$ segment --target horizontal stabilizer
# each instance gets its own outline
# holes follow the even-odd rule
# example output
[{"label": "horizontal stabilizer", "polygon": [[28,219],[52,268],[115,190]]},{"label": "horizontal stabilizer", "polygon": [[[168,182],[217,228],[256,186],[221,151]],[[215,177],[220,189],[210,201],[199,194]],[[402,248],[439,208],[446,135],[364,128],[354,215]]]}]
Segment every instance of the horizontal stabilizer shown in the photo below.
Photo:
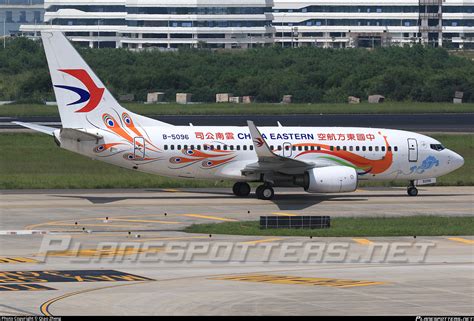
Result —
[{"label": "horizontal stabilizer", "polygon": [[13,123],[24,127],[27,128],[53,136],[56,129],[56,128],[46,126],[30,123],[19,122],[15,121],[16,122],[11,122]]}]

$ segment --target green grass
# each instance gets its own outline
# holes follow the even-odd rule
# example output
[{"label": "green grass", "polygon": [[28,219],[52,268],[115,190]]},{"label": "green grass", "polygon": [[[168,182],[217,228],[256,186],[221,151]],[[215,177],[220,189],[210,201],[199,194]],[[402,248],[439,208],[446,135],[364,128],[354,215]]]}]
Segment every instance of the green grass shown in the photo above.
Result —
[{"label": "green grass", "polygon": [[0,134],[0,145],[3,151],[0,157],[0,189],[20,189],[31,188],[35,189],[60,188],[145,188],[158,187],[162,188],[179,187],[193,187],[224,186],[220,183],[191,180],[177,180],[133,171],[121,168],[98,161],[58,148],[55,144],[52,137],[47,135],[23,133],[19,134]]},{"label": "green grass", "polygon": [[366,218],[361,217],[331,218],[331,227],[327,229],[260,229],[258,221],[230,222],[206,224],[195,224],[185,228],[185,232],[192,233],[242,235],[283,236],[303,236],[326,237],[359,237],[392,236],[413,236],[474,235],[474,217],[450,217],[428,216],[412,216],[406,217]]},{"label": "green grass", "polygon": [[[89,159],[83,156],[58,148],[53,141],[52,137],[40,134],[18,133],[0,134],[0,146],[2,146],[2,154],[0,158],[0,189],[53,188],[130,188],[213,187],[230,187],[232,182],[221,182],[177,179],[173,179],[136,172]],[[438,185],[474,185],[474,135],[432,135],[447,146],[464,156],[466,163],[462,168],[448,175],[439,178]],[[406,182],[367,182],[360,186],[406,186]]]},{"label": "green grass", "polygon": [[[474,112],[474,103],[465,104],[437,103],[397,102],[387,102],[382,104],[372,104],[364,103],[356,105],[342,104],[292,104],[288,105],[280,104],[204,104],[179,105],[174,103],[150,105],[140,104],[123,104],[126,108],[134,112],[144,115],[228,115],[251,114],[314,114],[367,113],[373,114],[394,113],[442,113],[446,112],[461,113]],[[58,116],[57,106],[19,104],[8,105],[0,106],[0,116],[20,117],[31,116]]]}]

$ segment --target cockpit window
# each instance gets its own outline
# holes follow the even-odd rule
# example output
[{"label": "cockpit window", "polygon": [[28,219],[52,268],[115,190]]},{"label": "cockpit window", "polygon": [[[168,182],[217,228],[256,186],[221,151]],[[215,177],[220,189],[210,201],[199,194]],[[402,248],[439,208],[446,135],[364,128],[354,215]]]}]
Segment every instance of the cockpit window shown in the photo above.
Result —
[{"label": "cockpit window", "polygon": [[445,147],[441,144],[432,144],[430,145],[431,149],[438,151],[441,151],[445,149]]}]

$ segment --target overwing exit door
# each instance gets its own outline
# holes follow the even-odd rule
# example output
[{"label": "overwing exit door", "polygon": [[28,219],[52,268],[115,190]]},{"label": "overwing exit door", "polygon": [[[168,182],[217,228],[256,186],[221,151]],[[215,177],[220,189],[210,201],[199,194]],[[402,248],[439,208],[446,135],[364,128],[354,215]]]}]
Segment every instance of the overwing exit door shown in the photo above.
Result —
[{"label": "overwing exit door", "polygon": [[284,142],[282,146],[283,150],[283,156],[287,157],[291,157],[292,153],[292,144],[288,142]]}]

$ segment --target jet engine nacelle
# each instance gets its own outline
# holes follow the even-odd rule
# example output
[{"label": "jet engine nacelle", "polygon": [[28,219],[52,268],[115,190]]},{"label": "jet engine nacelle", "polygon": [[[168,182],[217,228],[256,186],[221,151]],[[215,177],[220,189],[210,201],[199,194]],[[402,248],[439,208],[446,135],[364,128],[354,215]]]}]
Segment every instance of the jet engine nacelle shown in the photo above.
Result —
[{"label": "jet engine nacelle", "polygon": [[315,168],[305,172],[304,181],[304,188],[306,192],[313,193],[329,193],[348,192],[352,192],[356,190],[358,183],[358,176],[356,170],[353,168],[345,166],[328,166],[330,167]]}]

